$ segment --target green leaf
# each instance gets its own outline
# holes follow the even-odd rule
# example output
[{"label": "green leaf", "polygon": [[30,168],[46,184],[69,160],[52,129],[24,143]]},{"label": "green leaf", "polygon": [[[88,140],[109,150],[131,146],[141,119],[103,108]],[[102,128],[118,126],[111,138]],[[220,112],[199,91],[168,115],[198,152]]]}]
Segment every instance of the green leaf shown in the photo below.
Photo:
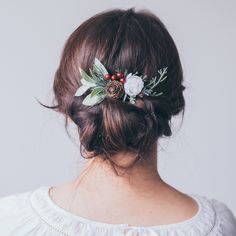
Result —
[{"label": "green leaf", "polygon": [[92,83],[96,83],[96,80],[95,80],[86,73],[83,69],[79,68],[80,73],[83,79],[87,81],[88,82]]},{"label": "green leaf", "polygon": [[93,87],[98,85],[97,84],[93,82],[89,82],[86,80],[82,78],[81,81],[82,85]]},{"label": "green leaf", "polygon": [[84,99],[82,103],[83,104],[89,106],[93,105],[100,102],[104,99],[106,95],[104,94],[99,94],[95,95],[92,97],[91,98],[91,93],[87,95]]},{"label": "green leaf", "polygon": [[101,86],[105,87],[108,81],[106,79],[105,81],[102,74],[102,77],[97,77],[99,76],[95,75],[93,71],[89,68],[90,72],[91,75],[96,82],[97,86]]},{"label": "green leaf", "polygon": [[75,94],[75,96],[80,96],[90,88],[92,87],[96,87],[97,85],[98,84],[89,82],[83,78],[81,80],[82,86],[80,86],[77,90]]},{"label": "green leaf", "polygon": [[91,94],[91,98],[92,97],[99,94],[100,93],[104,93],[105,95],[105,88],[103,87],[96,87],[92,90]]},{"label": "green leaf", "polygon": [[101,81],[101,78],[95,75],[93,71],[92,72],[91,68],[89,68],[90,73],[92,77],[95,81]]},{"label": "green leaf", "polygon": [[95,57],[95,60],[93,66],[93,71],[97,73],[99,77],[104,77],[106,73],[107,75],[108,73],[108,72],[104,66],[97,57],[96,59]]},{"label": "green leaf", "polygon": [[75,94],[75,96],[80,96],[87,91],[90,87],[91,86],[81,85],[83,86],[79,87]]},{"label": "green leaf", "polygon": [[160,82],[164,81],[167,77],[166,75],[165,77],[163,77],[160,81]]},{"label": "green leaf", "polygon": [[155,93],[151,94],[151,96],[158,96],[163,94],[163,92],[162,92],[158,93],[159,94]]},{"label": "green leaf", "polygon": [[127,96],[126,92],[123,98],[123,102],[124,102]]}]

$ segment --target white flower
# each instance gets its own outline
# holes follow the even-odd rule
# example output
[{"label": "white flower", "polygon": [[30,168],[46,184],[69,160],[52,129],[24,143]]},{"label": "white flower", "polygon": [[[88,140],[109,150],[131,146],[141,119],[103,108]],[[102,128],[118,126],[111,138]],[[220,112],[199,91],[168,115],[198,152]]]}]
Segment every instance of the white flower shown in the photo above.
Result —
[{"label": "white flower", "polygon": [[131,73],[129,74],[128,74],[125,80],[124,87],[126,94],[127,94],[132,97],[134,97],[138,95],[142,90],[144,86],[144,82],[141,77],[140,77],[136,75],[132,75],[132,73]]}]

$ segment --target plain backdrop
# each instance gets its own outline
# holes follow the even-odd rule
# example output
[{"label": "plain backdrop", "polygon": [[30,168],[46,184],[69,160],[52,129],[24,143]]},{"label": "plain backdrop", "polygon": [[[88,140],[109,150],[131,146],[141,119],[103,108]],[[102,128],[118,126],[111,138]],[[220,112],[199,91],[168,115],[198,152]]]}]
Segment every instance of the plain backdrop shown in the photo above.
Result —
[{"label": "plain backdrop", "polygon": [[74,126],[70,127],[75,141],[70,140],[65,131],[63,117],[55,112],[40,106],[36,99],[50,106],[52,99],[52,89],[53,77],[58,65],[63,46],[67,38],[84,20],[98,12],[113,8],[120,8],[125,9],[132,7],[138,9],[148,9],[157,14],[164,23],[174,39],[180,55],[184,72],[186,110],[182,126],[180,126],[180,117],[173,118],[173,137],[160,139],[158,168],[163,179],[176,188],[187,193],[195,193],[220,200],[226,203],[236,215],[236,192],[235,188],[236,174],[236,153],[235,149],[236,115],[235,103],[236,99],[235,57],[236,53],[236,1],[212,0],[205,1],[181,0],[176,1],[166,0],[138,0],[134,1],[120,0],[85,1],[67,0],[43,0],[39,1],[21,0],[0,0],[0,134],[0,196],[4,196],[32,190],[42,185],[56,185],[70,180],[76,177],[82,165],[83,161],[80,155]]}]

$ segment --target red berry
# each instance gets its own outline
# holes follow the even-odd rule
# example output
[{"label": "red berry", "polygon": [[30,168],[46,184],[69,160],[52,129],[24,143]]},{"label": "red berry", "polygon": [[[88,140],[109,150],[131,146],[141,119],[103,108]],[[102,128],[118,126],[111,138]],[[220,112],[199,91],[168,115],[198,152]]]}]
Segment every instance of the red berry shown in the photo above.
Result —
[{"label": "red berry", "polygon": [[122,76],[122,73],[120,72],[116,72],[116,76],[119,78],[123,77]]},{"label": "red berry", "polygon": [[121,77],[119,81],[123,83],[125,82],[125,78],[123,76],[122,79]]},{"label": "red berry", "polygon": [[116,80],[117,76],[116,78],[116,75],[112,75],[111,78],[111,80]]},{"label": "red berry", "polygon": [[111,75],[109,74],[105,74],[105,78],[109,80],[111,77]]}]

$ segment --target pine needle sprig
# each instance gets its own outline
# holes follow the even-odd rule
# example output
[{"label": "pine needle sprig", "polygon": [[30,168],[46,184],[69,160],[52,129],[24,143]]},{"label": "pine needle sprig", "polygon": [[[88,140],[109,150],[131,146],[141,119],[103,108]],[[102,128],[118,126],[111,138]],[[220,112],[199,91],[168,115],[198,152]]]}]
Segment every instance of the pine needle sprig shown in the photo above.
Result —
[{"label": "pine needle sprig", "polygon": [[159,69],[158,72],[160,75],[157,81],[157,76],[154,77],[149,80],[151,81],[148,81],[148,83],[145,87],[143,91],[143,93],[149,96],[158,96],[164,93],[161,93],[163,92],[157,94],[157,92],[153,91],[159,83],[163,82],[167,77],[168,76],[165,76],[167,72],[167,68],[169,67],[164,67],[166,68]]}]

